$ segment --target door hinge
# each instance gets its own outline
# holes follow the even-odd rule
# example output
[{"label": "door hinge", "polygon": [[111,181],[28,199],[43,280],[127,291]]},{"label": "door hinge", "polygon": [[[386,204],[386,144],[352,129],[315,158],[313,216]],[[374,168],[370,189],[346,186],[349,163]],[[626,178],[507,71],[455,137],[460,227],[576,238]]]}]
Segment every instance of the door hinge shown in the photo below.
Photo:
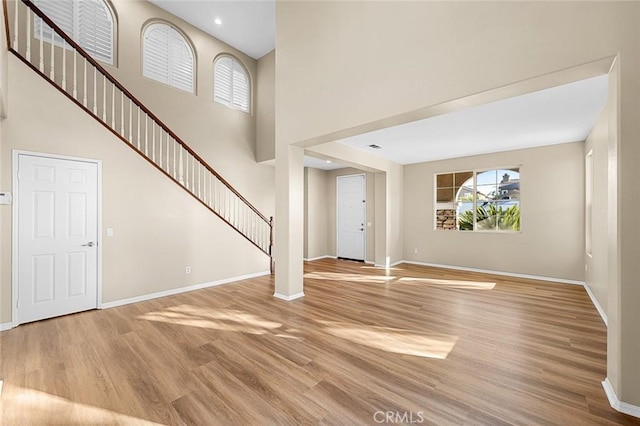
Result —
[{"label": "door hinge", "polygon": [[20,301],[18,298],[16,301],[16,309],[19,309],[20,307]]}]

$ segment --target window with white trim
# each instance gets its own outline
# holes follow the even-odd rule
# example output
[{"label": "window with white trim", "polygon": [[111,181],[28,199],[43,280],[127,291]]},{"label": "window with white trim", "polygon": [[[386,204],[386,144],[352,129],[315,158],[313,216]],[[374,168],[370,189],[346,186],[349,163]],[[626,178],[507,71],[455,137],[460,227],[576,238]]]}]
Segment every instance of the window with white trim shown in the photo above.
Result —
[{"label": "window with white trim", "polygon": [[510,167],[509,168],[436,174],[435,227],[440,230],[517,232],[521,230],[520,215],[520,167]]},{"label": "window with white trim", "polygon": [[223,55],[216,59],[214,65],[214,101],[233,109],[237,109],[246,112],[250,112],[250,84],[248,74],[242,64],[236,59],[228,55]]},{"label": "window with white trim", "polygon": [[[34,0],[35,5],[40,9],[59,27],[94,58],[112,65],[114,64],[114,16],[109,6],[102,0]],[[63,39],[54,33],[51,28],[38,17],[34,15],[34,38],[49,42],[53,39],[56,45],[63,46]]]},{"label": "window with white trim", "polygon": [[189,43],[179,30],[168,24],[158,22],[148,25],[145,29],[143,35],[143,76],[194,94],[194,53]]}]

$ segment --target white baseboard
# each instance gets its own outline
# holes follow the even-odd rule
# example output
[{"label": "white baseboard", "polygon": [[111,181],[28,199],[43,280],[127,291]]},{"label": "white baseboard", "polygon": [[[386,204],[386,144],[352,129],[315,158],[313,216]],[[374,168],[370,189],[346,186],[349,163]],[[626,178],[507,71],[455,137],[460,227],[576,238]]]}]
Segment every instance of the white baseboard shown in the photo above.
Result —
[{"label": "white baseboard", "polygon": [[336,256],[328,255],[324,255],[322,256],[311,258],[305,258],[302,260],[307,261],[314,261],[323,259],[328,258],[332,259],[336,259]]},{"label": "white baseboard", "polygon": [[612,386],[608,378],[607,377],[602,383],[605,393],[612,408],[622,413],[639,418],[640,418],[640,407],[623,402],[618,399]]},{"label": "white baseboard", "polygon": [[13,322],[7,322],[5,323],[0,323],[0,331],[5,331],[13,328],[14,326]]},{"label": "white baseboard", "polygon": [[406,261],[406,260],[393,264],[404,263],[418,265],[450,269],[457,270],[490,274],[494,275],[507,276],[519,278],[530,279],[560,283],[567,284],[584,286],[584,281],[573,280],[541,276],[499,271],[457,266],[440,264],[422,262],[412,261]]},{"label": "white baseboard", "polygon": [[276,292],[273,296],[276,298],[286,301],[292,301],[301,298],[305,296],[304,292],[297,293],[290,296],[287,296]]},{"label": "white baseboard", "polygon": [[172,295],[188,292],[238,281],[262,276],[270,274],[270,270],[256,273],[233,277],[215,281],[188,286],[139,296],[114,301],[101,304],[99,309],[106,309],[149,300]]},{"label": "white baseboard", "polygon": [[600,315],[605,325],[608,326],[608,319],[606,314],[604,310],[596,298],[589,285],[585,281],[584,287],[592,302],[595,307]]},{"label": "white baseboard", "polygon": [[382,264],[374,264],[375,267],[383,268],[392,267],[402,263],[409,263],[403,260],[400,260],[393,263],[392,262],[389,266]]}]

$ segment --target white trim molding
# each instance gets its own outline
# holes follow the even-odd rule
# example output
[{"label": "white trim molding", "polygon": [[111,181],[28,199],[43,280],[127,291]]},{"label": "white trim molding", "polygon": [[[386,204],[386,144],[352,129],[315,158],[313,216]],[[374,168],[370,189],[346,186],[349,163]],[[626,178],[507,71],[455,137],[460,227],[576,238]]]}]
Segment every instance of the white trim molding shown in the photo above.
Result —
[{"label": "white trim molding", "polygon": [[640,418],[640,407],[636,406],[623,402],[618,399],[612,386],[608,378],[606,378],[602,383],[605,392],[611,407],[620,412],[635,417]]},{"label": "white trim molding", "polygon": [[336,256],[328,255],[322,255],[324,256],[320,256],[312,258],[305,258],[302,260],[310,262],[311,261],[321,260],[327,258],[332,259],[336,259]]},{"label": "white trim molding", "polygon": [[233,277],[215,281],[204,283],[158,292],[148,294],[114,301],[112,302],[103,303],[98,307],[101,309],[107,309],[130,304],[178,294],[206,288],[217,286],[234,282],[262,276],[269,275],[271,271],[264,271],[260,272]]},{"label": "white trim molding", "polygon": [[605,325],[608,326],[608,320],[607,315],[602,307],[596,298],[589,285],[585,281],[584,287],[592,302],[596,309],[600,315]]},{"label": "white trim molding", "polygon": [[301,298],[305,296],[304,292],[297,293],[289,296],[281,294],[276,292],[273,296],[276,298],[286,301],[292,301]]},{"label": "white trim molding", "polygon": [[0,323],[0,332],[12,329],[15,326],[13,322],[8,322],[4,323]]},{"label": "white trim molding", "polygon": [[495,275],[515,277],[519,278],[530,279],[560,283],[567,284],[584,286],[585,282],[583,281],[565,279],[541,276],[507,272],[465,267],[449,265],[430,263],[404,260],[406,261],[395,262],[392,266],[400,263],[404,263],[425,266],[457,270],[490,274]]},{"label": "white trim molding", "polygon": [[6,330],[20,325],[17,304],[19,296],[18,253],[19,227],[19,215],[18,213],[19,203],[18,171],[20,155],[60,160],[73,161],[87,163],[96,164],[97,170],[97,232],[96,236],[97,254],[96,308],[100,308],[102,295],[102,270],[103,264],[102,259],[103,255],[102,248],[103,243],[102,239],[103,177],[102,160],[64,155],[14,149],[12,152],[12,189],[13,193],[12,210],[13,219],[12,222],[12,259],[11,271],[12,301],[12,323],[0,324],[0,331]]}]

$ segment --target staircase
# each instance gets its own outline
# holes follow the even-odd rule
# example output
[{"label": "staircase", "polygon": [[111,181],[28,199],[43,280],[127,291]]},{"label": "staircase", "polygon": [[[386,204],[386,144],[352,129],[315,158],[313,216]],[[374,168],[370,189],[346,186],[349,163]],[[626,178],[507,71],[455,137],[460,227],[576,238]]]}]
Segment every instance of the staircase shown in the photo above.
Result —
[{"label": "staircase", "polygon": [[[268,218],[248,201],[169,128],[29,0],[16,0],[9,5],[4,0],[4,8],[9,51],[96,120],[168,178],[173,181],[264,253],[271,258],[271,270],[273,274],[273,218]],[[40,37],[35,37],[34,15],[41,18]],[[51,40],[44,41],[42,28],[47,26],[52,30],[43,33],[51,35]]]}]

